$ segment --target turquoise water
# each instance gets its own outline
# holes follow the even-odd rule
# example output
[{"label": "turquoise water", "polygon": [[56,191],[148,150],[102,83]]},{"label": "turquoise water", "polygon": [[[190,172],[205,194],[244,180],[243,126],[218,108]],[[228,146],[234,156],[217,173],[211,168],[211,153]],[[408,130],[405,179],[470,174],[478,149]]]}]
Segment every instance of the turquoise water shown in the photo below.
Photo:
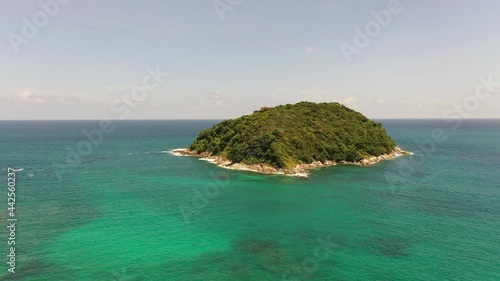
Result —
[{"label": "turquoise water", "polygon": [[[0,280],[356,280],[500,280],[500,124],[500,120],[466,121],[456,130],[448,129],[454,124],[435,120],[381,120],[389,133],[402,148],[415,152],[414,156],[402,157],[370,167],[341,166],[314,170],[308,179],[273,176],[221,169],[210,163],[189,157],[177,157],[165,152],[171,149],[188,146],[201,130],[210,126],[217,121],[115,121],[116,131],[104,135],[102,142],[80,161],[67,161],[67,148],[77,149],[77,143],[87,138],[80,131],[98,127],[98,122],[86,121],[0,122],[0,180],[2,184],[0,221],[7,225],[7,167],[22,168],[17,174],[17,197],[16,274],[7,273],[7,229],[1,226],[0,255],[5,258],[0,267]],[[434,128],[445,128],[446,141],[422,150],[417,143],[430,138]]]}]

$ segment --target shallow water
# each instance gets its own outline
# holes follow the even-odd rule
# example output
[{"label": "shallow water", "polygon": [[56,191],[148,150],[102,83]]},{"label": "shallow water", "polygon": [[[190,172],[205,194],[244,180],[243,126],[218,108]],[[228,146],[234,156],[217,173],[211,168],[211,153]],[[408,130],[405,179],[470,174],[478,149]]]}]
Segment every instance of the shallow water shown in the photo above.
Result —
[{"label": "shallow water", "polygon": [[[403,149],[415,152],[415,156],[405,156],[369,167],[343,166],[314,170],[308,179],[227,170],[191,157],[177,157],[165,152],[171,149],[188,146],[201,130],[210,126],[217,121],[115,121],[116,131],[103,135],[103,141],[78,163],[67,163],[67,147],[77,149],[78,142],[87,139],[80,130],[98,128],[98,122],[88,121],[0,121],[0,179],[6,186],[7,166],[23,169],[17,173],[17,257],[16,274],[8,274],[5,262],[1,266],[1,280],[329,280],[500,280],[498,265],[500,249],[500,178],[500,120],[468,120],[457,130],[448,129],[453,124],[435,120],[381,120],[389,133]],[[444,128],[448,139],[434,148],[427,143],[428,152],[417,144],[431,138],[434,128]],[[3,226],[0,254],[7,255],[7,233]],[[6,223],[6,204],[0,218]],[[6,202],[6,191],[4,187],[0,201]]]}]

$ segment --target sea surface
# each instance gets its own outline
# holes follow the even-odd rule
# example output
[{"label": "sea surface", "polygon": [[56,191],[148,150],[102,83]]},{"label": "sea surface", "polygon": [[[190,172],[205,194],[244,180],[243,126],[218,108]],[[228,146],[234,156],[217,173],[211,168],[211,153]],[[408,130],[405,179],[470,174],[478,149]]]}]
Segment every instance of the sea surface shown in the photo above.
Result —
[{"label": "sea surface", "polygon": [[[0,257],[0,280],[167,280],[171,281],[282,280],[500,280],[500,120],[470,120],[459,123],[439,120],[380,120],[399,146],[415,153],[369,167],[341,166],[314,170],[308,179],[227,170],[193,157],[177,157],[168,152],[173,149],[187,147],[202,129],[212,126],[218,121],[113,121],[114,131],[98,135],[99,121],[0,121],[0,225]],[[16,274],[8,273],[7,172],[7,167],[16,168]],[[94,133],[90,143],[82,131]]]}]

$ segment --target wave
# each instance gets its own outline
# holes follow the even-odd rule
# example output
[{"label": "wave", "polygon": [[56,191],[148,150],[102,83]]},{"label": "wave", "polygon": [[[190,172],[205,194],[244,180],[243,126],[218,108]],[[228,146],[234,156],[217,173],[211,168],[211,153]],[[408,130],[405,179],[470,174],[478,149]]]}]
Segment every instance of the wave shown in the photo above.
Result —
[{"label": "wave", "polygon": [[199,160],[204,161],[215,164],[217,164],[217,161],[213,159],[207,158],[199,158]]},{"label": "wave", "polygon": [[185,151],[185,148],[175,148],[177,149],[172,149],[168,151],[168,153],[173,155],[176,156],[185,156],[185,155],[178,152],[176,151]]}]

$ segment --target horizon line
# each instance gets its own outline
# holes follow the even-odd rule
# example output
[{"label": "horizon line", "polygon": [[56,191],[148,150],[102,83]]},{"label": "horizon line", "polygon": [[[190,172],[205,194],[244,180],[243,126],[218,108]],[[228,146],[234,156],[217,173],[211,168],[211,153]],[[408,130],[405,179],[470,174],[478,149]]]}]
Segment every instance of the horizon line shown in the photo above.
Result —
[{"label": "horizon line", "polygon": [[[110,121],[212,121],[225,120],[236,119],[240,117],[235,118],[223,118],[203,119],[191,118],[169,119],[0,119],[0,122],[19,121],[41,121],[39,122],[46,121],[103,121],[101,120]],[[451,118],[447,119],[441,118],[367,118],[373,120],[444,120],[442,121],[451,120],[500,120],[500,117],[496,117],[492,118]]]}]

